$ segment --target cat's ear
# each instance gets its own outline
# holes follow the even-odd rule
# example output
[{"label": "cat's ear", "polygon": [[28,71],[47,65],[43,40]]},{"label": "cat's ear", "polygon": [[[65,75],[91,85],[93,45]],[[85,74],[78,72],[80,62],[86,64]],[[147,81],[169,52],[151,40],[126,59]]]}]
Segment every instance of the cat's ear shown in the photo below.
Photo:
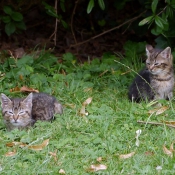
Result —
[{"label": "cat's ear", "polygon": [[162,57],[167,59],[170,58],[171,58],[171,49],[172,48],[168,47],[166,48],[160,53]]},{"label": "cat's ear", "polygon": [[61,104],[57,102],[54,103],[54,108],[55,114],[62,114],[63,112],[63,108]]},{"label": "cat's ear", "polygon": [[3,108],[9,104],[11,102],[12,102],[5,94],[1,93],[1,107]]},{"label": "cat's ear", "polygon": [[23,101],[23,105],[24,103],[27,107],[31,108],[32,107],[32,103],[33,95],[31,92]]},{"label": "cat's ear", "polygon": [[154,48],[150,45],[146,45],[146,52],[147,56],[149,56],[151,52],[152,52]]}]

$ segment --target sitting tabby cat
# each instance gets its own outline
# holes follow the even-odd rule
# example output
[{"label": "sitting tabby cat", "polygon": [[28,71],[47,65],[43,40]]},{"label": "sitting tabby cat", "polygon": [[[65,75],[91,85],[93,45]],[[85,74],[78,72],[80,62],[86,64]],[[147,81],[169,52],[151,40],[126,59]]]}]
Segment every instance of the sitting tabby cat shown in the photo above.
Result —
[{"label": "sitting tabby cat", "polygon": [[1,93],[1,99],[2,115],[8,131],[17,128],[22,129],[31,126],[35,125],[34,124],[37,120],[50,121],[54,118],[54,114],[62,114],[63,110],[62,105],[58,102],[57,102],[55,98],[47,94],[43,93],[31,93],[25,98],[8,98],[5,94]]},{"label": "sitting tabby cat", "polygon": [[129,89],[129,100],[139,102],[140,100],[144,100],[165,99],[171,99],[173,96],[174,79],[173,62],[173,57],[171,54],[171,49],[172,48],[168,47],[163,50],[155,49],[150,45],[146,45],[146,53],[147,57],[146,64],[146,68],[141,71],[136,77],[131,85]]}]

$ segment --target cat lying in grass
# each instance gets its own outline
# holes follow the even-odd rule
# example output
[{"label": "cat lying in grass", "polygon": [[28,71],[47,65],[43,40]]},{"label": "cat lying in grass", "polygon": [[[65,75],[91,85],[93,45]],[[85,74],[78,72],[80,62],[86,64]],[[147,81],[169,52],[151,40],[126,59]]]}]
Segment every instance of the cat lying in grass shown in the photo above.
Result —
[{"label": "cat lying in grass", "polygon": [[136,77],[130,87],[128,95],[130,100],[132,101],[139,102],[142,100],[148,100],[148,101],[156,99],[171,99],[173,96],[174,79],[173,62],[173,57],[171,53],[171,49],[172,48],[168,47],[163,50],[155,49],[150,45],[146,45],[146,53],[147,57],[146,64],[146,68],[141,71]]},{"label": "cat lying in grass", "polygon": [[57,101],[56,101],[55,97],[49,95],[44,93],[31,93],[25,98],[8,98],[5,94],[1,93],[1,99],[2,115],[6,126],[9,131],[16,128],[20,129],[27,128],[34,125],[34,123],[38,120],[46,121],[50,121],[54,118],[54,114],[62,114],[63,110],[62,105]]}]

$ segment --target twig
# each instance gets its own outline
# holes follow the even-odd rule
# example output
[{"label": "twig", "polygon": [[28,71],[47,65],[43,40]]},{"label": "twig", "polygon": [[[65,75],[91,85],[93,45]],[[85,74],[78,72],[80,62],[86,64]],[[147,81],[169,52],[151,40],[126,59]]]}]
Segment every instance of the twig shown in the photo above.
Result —
[{"label": "twig", "polygon": [[76,45],[77,43],[77,42],[74,31],[73,26],[73,22],[74,16],[77,6],[79,0],[77,0],[75,3],[75,4],[71,17],[71,30],[75,43]]},{"label": "twig", "polygon": [[151,122],[141,121],[137,121],[137,123],[145,124],[158,125],[165,125],[169,127],[175,128],[175,125],[168,124],[164,123],[156,122]]},{"label": "twig", "polygon": [[[56,40],[57,36],[57,27],[58,19],[56,17],[55,25],[55,29],[53,33],[49,38],[50,40],[54,35],[54,40],[53,38],[54,42],[55,47],[56,45],[57,38]],[[55,0],[55,11],[57,15],[57,0]]]},{"label": "twig", "polygon": [[95,36],[90,38],[90,39],[84,41],[70,46],[71,47],[76,47],[77,46],[88,42],[105,34],[117,29],[118,29],[124,25],[128,23],[130,23],[134,21],[143,15],[146,11],[146,9],[144,12],[137,16],[121,24],[120,25],[106,31],[99,34]]},{"label": "twig", "polygon": [[163,9],[164,10],[162,10],[156,15],[158,16],[166,10],[167,6],[166,5]]}]

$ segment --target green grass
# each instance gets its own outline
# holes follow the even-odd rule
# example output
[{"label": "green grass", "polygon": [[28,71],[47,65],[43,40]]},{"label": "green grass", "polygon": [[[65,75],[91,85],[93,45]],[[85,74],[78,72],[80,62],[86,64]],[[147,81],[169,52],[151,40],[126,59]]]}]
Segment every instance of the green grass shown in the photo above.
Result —
[{"label": "green grass", "polygon": [[[174,110],[174,99],[170,102],[165,101],[161,101],[163,106],[169,106],[169,109],[157,116],[154,114],[150,117],[148,111],[156,107],[154,106],[149,106],[144,102],[137,104],[129,102],[127,96],[128,86],[132,80],[133,74],[129,73],[122,75],[120,74],[128,70],[112,60],[119,59],[111,55],[104,56],[100,62],[97,58],[90,63],[86,63],[79,65],[71,54],[64,55],[62,64],[53,61],[56,59],[52,56],[52,63],[48,58],[49,54],[42,55],[42,60],[25,57],[17,64],[1,65],[1,73],[6,73],[0,80],[1,82],[0,91],[12,96],[24,96],[24,94],[17,92],[10,93],[8,90],[14,87],[26,85],[54,95],[64,106],[64,111],[63,115],[56,115],[56,119],[53,123],[45,122],[38,122],[35,127],[25,131],[14,130],[8,133],[1,119],[0,126],[0,174],[18,175],[59,174],[59,169],[64,169],[67,175],[77,175],[100,174],[107,175],[126,174],[159,174],[155,167],[162,166],[160,173],[164,175],[174,174],[175,161],[163,152],[162,147],[165,143],[168,149],[175,137],[175,130],[164,125],[160,126],[145,124],[138,124],[136,120],[160,122],[163,120],[174,120],[175,113]],[[32,145],[41,144],[45,139],[50,139],[49,145],[40,151],[35,151],[25,148],[19,148],[19,146],[7,147],[6,143],[14,141],[18,141]],[[86,108],[89,114],[85,117],[78,115],[83,102],[90,97],[94,98]],[[86,170],[93,164],[103,164],[107,166],[107,170],[99,171],[91,173]],[[136,148],[135,141],[135,132],[139,129],[143,130],[139,138],[140,142],[140,146]],[[119,155],[129,153],[135,151],[135,155],[130,158],[123,160],[119,159]],[[6,157],[5,153],[16,150],[17,154],[11,157]],[[48,153],[56,151],[57,157],[57,161]],[[96,161],[99,156],[103,158],[101,162]],[[19,75],[23,75],[23,80],[19,81]],[[100,76],[98,76],[107,70],[109,71]],[[61,73],[64,68],[65,75]],[[68,104],[74,105],[73,109]],[[153,154],[147,156],[147,152]]]}]

